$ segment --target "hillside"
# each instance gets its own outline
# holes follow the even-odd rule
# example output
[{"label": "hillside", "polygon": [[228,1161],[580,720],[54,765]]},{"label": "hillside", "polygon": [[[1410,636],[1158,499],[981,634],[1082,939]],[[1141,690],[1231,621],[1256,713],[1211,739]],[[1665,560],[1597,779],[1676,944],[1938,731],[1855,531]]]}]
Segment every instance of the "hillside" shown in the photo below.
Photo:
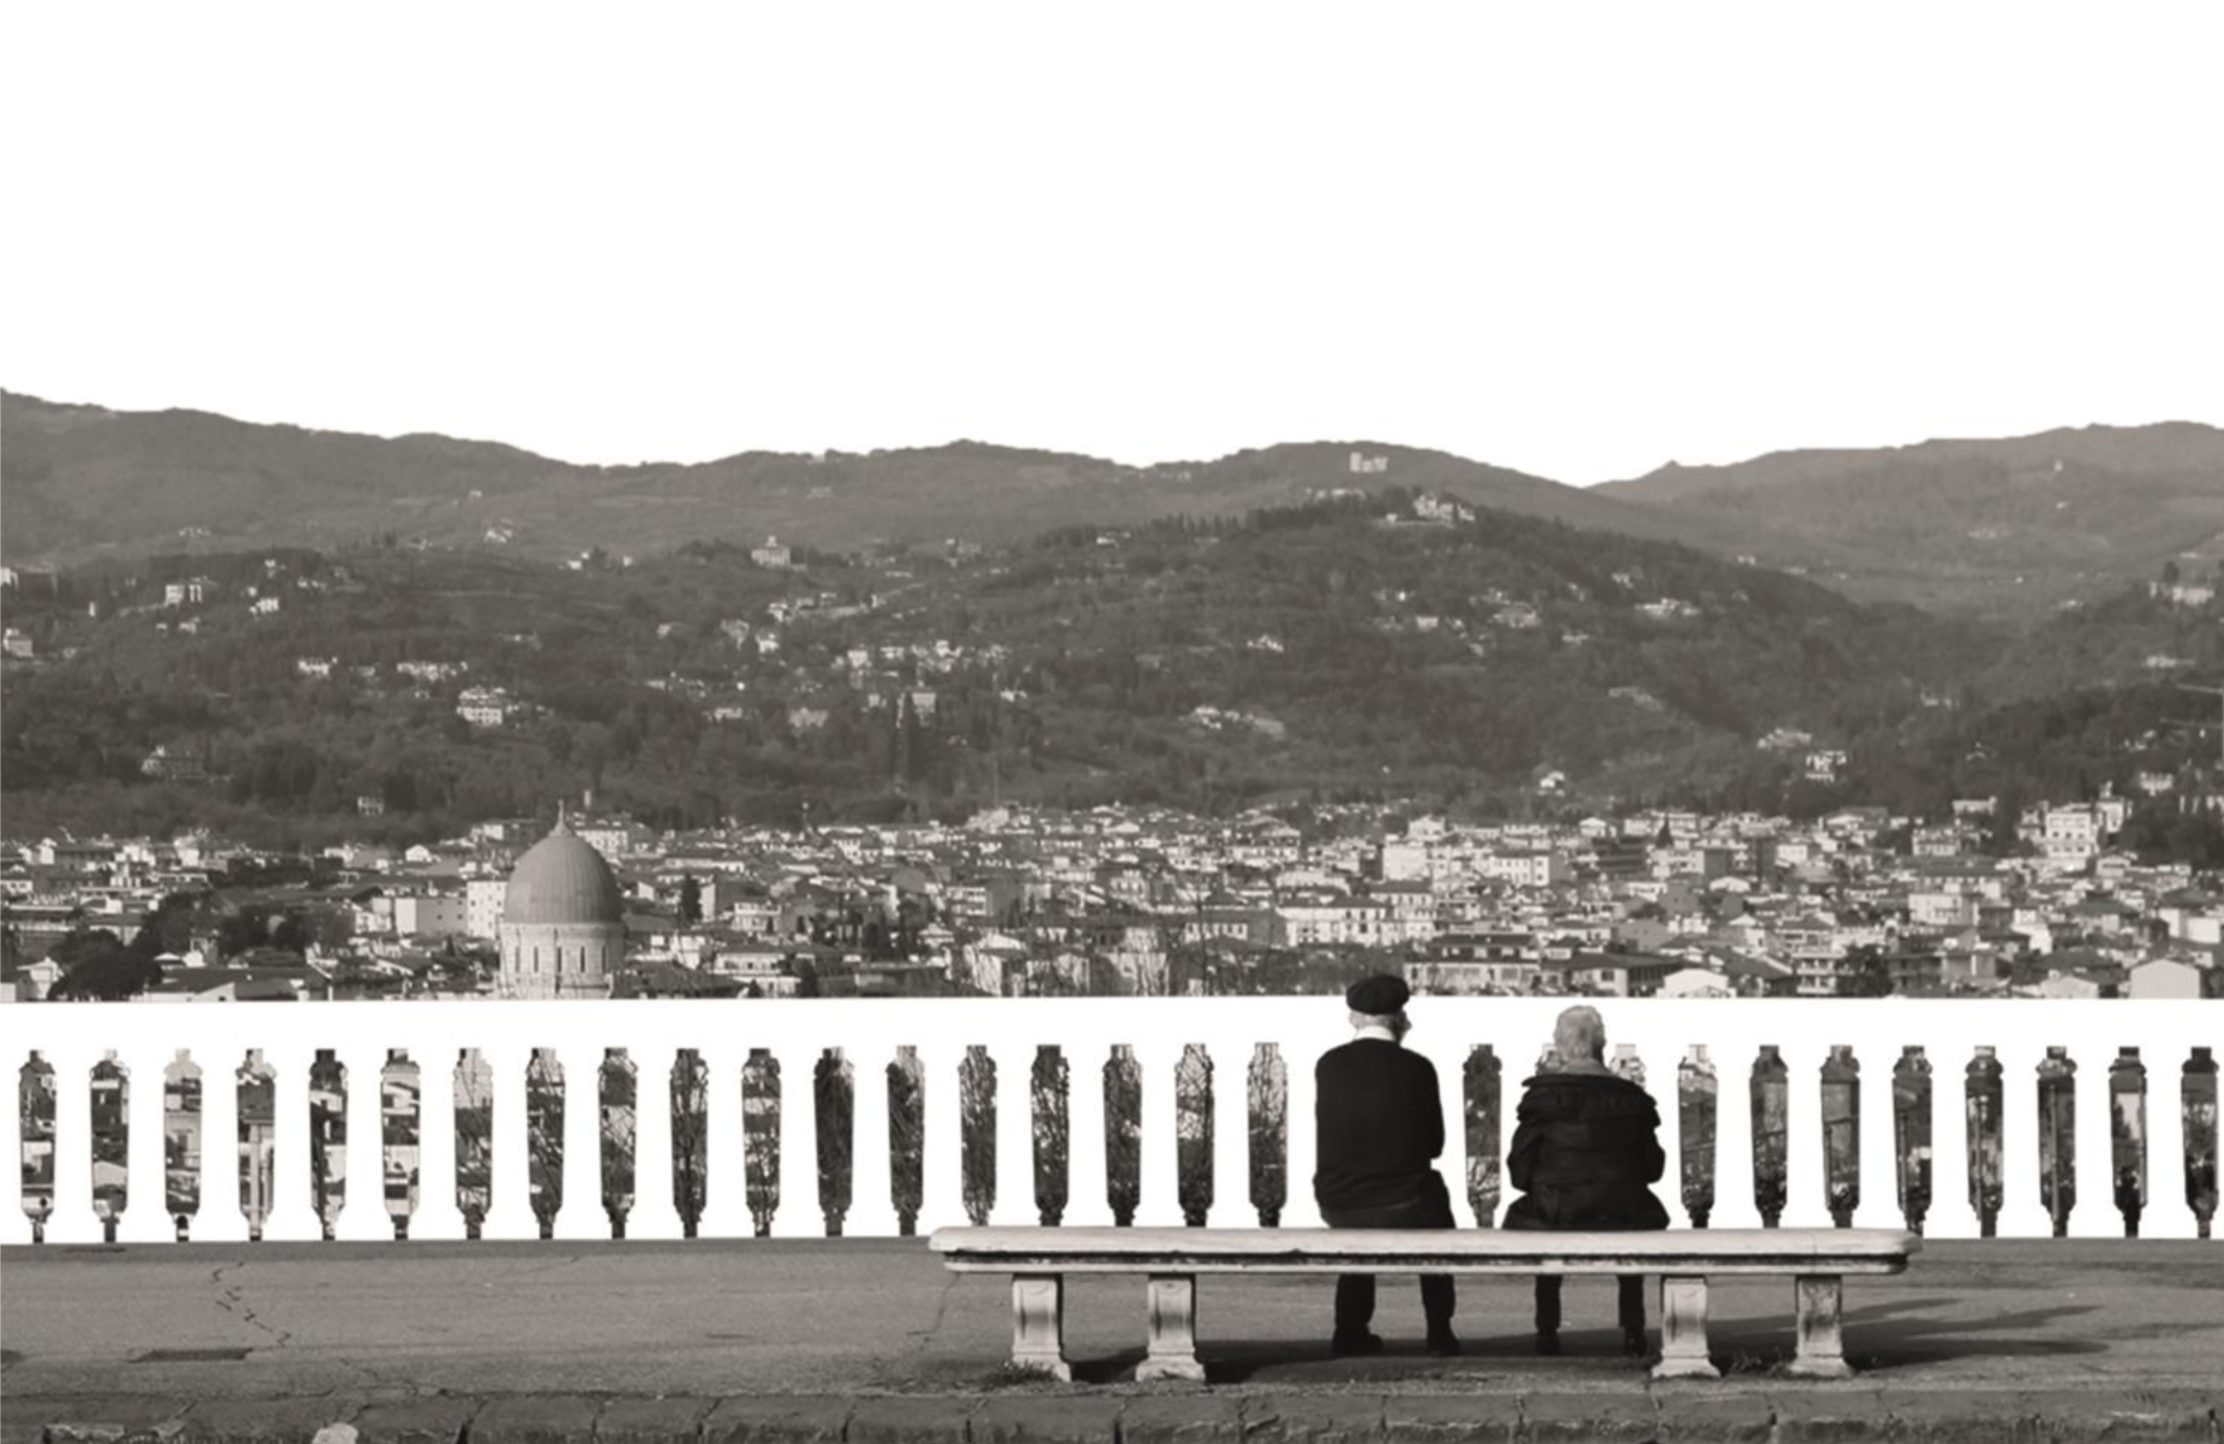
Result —
[{"label": "hillside", "polygon": [[[1237,521],[1068,529],[1007,549],[799,555],[793,568],[757,566],[744,547],[706,541],[637,565],[568,568],[516,556],[390,547],[189,557],[70,573],[50,595],[16,594],[9,615],[45,660],[10,662],[1,754],[11,828],[227,826],[283,838],[434,834],[595,784],[607,800],[669,825],[749,818],[962,814],[999,797],[1076,804],[1164,801],[1206,812],[1277,799],[1415,797],[1490,814],[1666,797],[1711,805],[1782,806],[1800,789],[1806,744],[1755,745],[1779,730],[1846,747],[1958,704],[2003,643],[1999,634],[1902,609],[1861,607],[1809,582],[1687,550],[1398,492],[1259,512]],[[457,714],[467,688],[497,689],[501,724],[476,727]],[[165,584],[196,576],[203,599],[166,604]]]},{"label": "hillside", "polygon": [[443,547],[487,547],[547,561],[599,547],[615,555],[652,556],[704,536],[780,538],[828,551],[951,539],[995,547],[1066,526],[1132,527],[1171,517],[1218,519],[1347,492],[1430,491],[1513,514],[1691,546],[1796,572],[1856,598],[2004,618],[2038,619],[2066,600],[2103,598],[2182,553],[2206,560],[2224,553],[2224,431],[2192,424],[2065,430],[2005,441],[1939,441],[1876,451],[1787,451],[1724,467],[1677,467],[1587,490],[1440,452],[1363,441],[1280,444],[1212,460],[1136,467],[1098,458],[969,442],[860,454],[745,453],[698,465],[578,466],[495,444],[428,436],[385,438],[251,424],[197,412],[118,412],[0,394],[0,550],[11,563],[48,565],[169,550],[216,553],[258,546],[348,547],[385,539]]},{"label": "hillside", "polygon": [[1643,477],[1596,488],[1604,495],[1663,508],[1688,521],[1746,528],[1749,549],[1771,564],[1798,566],[1854,595],[2001,615],[2035,615],[2071,598],[2095,598],[2147,577],[2173,556],[2212,561],[2224,554],[2224,430],[2186,422],[2139,427],[2063,429],[2010,440],[1944,440],[1874,451],[1795,451],[1720,467],[1667,467]]},{"label": "hillside", "polygon": [[[1650,536],[1707,535],[1711,522],[1662,518],[1650,509],[1441,453],[1356,442],[1277,446],[1211,461],[1135,468],[1102,459],[965,442],[860,455],[747,453],[700,465],[577,466],[498,445],[427,436],[384,438],[250,424],[198,412],[116,412],[11,394],[0,397],[0,490],[7,511],[0,545],[10,562],[75,562],[101,555],[183,549],[217,553],[247,546],[349,546],[385,537],[446,547],[487,545],[546,560],[594,548],[638,555],[667,551],[699,536],[777,536],[812,547],[850,551],[876,541],[960,540],[995,545],[1072,525],[1130,526],[1169,516],[1225,517],[1345,488],[1438,490],[1502,510]],[[1354,473],[1355,452],[1383,468]]]}]

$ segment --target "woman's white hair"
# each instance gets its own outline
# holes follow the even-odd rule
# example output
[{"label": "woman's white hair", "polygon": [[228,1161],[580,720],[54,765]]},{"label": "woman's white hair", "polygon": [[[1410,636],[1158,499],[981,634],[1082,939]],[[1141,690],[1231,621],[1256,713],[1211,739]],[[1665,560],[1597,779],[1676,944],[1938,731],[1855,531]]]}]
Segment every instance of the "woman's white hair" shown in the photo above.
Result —
[{"label": "woman's white hair", "polygon": [[1595,1007],[1587,1005],[1576,1005],[1563,1010],[1555,1024],[1553,1048],[1563,1062],[1569,1064],[1595,1063],[1604,1059],[1606,1035],[1602,1017]]}]

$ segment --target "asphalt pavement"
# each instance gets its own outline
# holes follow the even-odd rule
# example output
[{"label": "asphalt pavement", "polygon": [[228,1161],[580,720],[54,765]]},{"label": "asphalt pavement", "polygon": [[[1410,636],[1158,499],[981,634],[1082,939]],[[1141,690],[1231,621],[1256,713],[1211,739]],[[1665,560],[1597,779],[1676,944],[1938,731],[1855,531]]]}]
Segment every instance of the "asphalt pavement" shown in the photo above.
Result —
[{"label": "asphalt pavement", "polygon": [[[1562,1356],[1533,1355],[1525,1279],[1464,1279],[1458,1323],[1468,1350],[1452,1361],[1423,1354],[1417,1290],[1386,1277],[1378,1326],[1391,1348],[1376,1359],[1333,1359],[1328,1352],[1329,1279],[1200,1279],[1199,1336],[1208,1386],[1135,1385],[1144,1332],[1141,1279],[1081,1277],[1068,1288],[1068,1350],[1078,1382],[1064,1387],[1007,1376],[1009,1292],[1000,1278],[949,1275],[920,1240],[705,1240],[692,1242],[299,1244],[12,1248],[0,1252],[0,1420],[11,1441],[90,1422],[182,1425],[207,1437],[247,1437],[206,1423],[217,1411],[258,1438],[311,1437],[324,1424],[355,1418],[369,1435],[398,1408],[460,1412],[452,1436],[491,1441],[523,1409],[536,1439],[705,1436],[708,1420],[770,1410],[794,1431],[757,1424],[730,1437],[871,1437],[879,1409],[890,1426],[965,1438],[1045,1436],[1045,1420],[1063,1420],[1089,1437],[1148,1438],[1156,1410],[1181,1431],[1261,1436],[1264,1409],[1285,1437],[1384,1437],[1395,1417],[1453,1398],[1455,1415],[1532,1431],[1558,1408],[1579,1437],[1667,1437],[1670,1413],[1721,1413],[1726,1438],[1765,1412],[1769,1439],[1817,1408],[1908,1435],[1913,1418],[1970,1429],[2012,1417],[2090,1416],[2119,1438],[2129,1425],[2213,1442],[2224,1393],[2224,1243],[2051,1241],[1930,1242],[1905,1277],[1846,1280],[1845,1348],[1860,1375],[1844,1385],[1788,1380],[1793,1296],[1788,1279],[1715,1282],[1708,1326],[1721,1381],[1662,1385],[1617,1351],[1611,1279],[1570,1280]],[[1325,1433],[1291,1423],[1308,1409],[1351,1416]],[[1035,1410],[1032,1428],[994,1421]]]}]

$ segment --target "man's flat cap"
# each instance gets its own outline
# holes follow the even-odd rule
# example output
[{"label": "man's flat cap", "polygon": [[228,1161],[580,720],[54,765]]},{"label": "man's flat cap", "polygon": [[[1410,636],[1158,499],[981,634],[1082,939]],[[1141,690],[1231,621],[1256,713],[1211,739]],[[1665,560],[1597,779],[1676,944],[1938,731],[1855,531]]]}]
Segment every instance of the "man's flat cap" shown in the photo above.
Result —
[{"label": "man's flat cap", "polygon": [[1350,1011],[1368,1015],[1381,1016],[1397,1013],[1403,1009],[1410,997],[1410,988],[1400,976],[1380,973],[1352,984],[1344,994]]}]

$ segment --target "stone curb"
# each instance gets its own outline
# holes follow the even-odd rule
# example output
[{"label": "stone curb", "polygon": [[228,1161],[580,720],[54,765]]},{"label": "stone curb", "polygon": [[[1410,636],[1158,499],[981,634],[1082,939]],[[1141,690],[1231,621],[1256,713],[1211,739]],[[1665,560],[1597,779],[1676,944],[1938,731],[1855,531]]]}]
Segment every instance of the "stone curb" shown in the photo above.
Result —
[{"label": "stone curb", "polygon": [[366,1406],[361,1398],[334,1396],[326,1398],[285,1398],[265,1401],[221,1400],[195,1403],[184,1417],[184,1444],[300,1444],[322,1436],[327,1444],[355,1444],[360,1435],[353,1422]]},{"label": "stone curb", "polygon": [[1888,1441],[1893,1444],[2224,1444],[2224,1385],[2215,1390],[1908,1392],[1860,1388],[1784,1388],[1728,1394],[1676,1387],[1637,1396],[1551,1392],[1523,1394],[1248,1393],[1232,1389],[1129,1393],[1092,1390],[839,1396],[662,1397],[558,1395],[373,1399],[342,1395],[199,1403],[167,1397],[8,1398],[0,1402],[0,1444],[667,1444],[1292,1444],[1588,1444],[1821,1444],[1825,1441]]}]

